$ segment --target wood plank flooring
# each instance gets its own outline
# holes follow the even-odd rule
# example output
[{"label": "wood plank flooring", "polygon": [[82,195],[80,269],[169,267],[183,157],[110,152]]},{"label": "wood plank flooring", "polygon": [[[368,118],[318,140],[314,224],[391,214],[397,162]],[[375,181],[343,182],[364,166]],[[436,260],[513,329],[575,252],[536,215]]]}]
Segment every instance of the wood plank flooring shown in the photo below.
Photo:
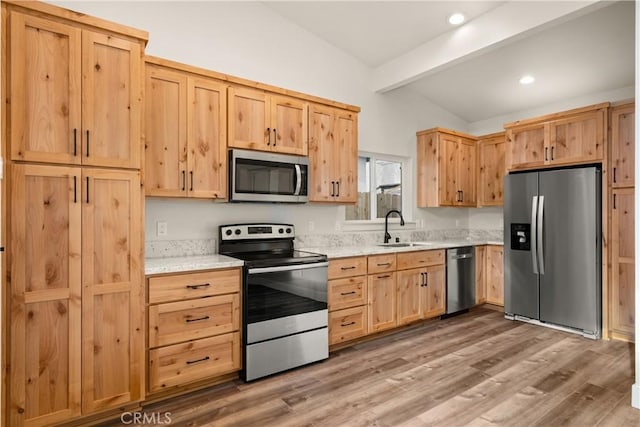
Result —
[{"label": "wood plank flooring", "polygon": [[[248,384],[236,381],[145,407],[144,414],[171,412],[171,426],[511,426],[640,426],[640,411],[630,407],[630,391],[633,380],[633,345],[615,341],[593,341],[575,335],[504,319],[501,312],[480,308],[460,316],[428,323],[333,353],[329,360]],[[119,421],[103,425],[122,425]]]}]

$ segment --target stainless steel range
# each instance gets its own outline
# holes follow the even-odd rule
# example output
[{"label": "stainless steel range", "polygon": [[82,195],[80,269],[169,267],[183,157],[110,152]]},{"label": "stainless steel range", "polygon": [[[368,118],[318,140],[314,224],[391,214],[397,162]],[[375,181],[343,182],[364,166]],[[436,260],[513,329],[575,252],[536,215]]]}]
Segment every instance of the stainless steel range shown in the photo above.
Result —
[{"label": "stainless steel range", "polygon": [[219,226],[219,253],[245,261],[243,276],[243,369],[240,375],[246,382],[323,359],[328,358],[327,256],[294,250],[294,226],[289,224],[252,223]]}]

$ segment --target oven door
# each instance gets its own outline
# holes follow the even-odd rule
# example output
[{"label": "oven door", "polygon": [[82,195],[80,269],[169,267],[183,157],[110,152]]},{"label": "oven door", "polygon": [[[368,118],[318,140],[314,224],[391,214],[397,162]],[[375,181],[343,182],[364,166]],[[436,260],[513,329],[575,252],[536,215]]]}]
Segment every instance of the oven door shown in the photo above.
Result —
[{"label": "oven door", "polygon": [[231,150],[230,159],[230,197],[232,201],[252,201],[275,202],[304,203],[308,201],[308,159],[304,157],[245,150]]}]

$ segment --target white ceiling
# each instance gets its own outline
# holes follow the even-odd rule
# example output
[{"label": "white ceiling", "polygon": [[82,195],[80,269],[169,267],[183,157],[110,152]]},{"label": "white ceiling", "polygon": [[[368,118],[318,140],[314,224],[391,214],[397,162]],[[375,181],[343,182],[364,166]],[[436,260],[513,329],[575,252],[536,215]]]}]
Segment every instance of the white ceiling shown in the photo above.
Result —
[{"label": "white ceiling", "polygon": [[[342,2],[306,1],[302,2],[265,2],[276,12],[368,65],[380,82],[371,89],[382,92],[405,86],[471,123],[493,117],[599,92],[634,85],[635,25],[634,2],[533,2],[441,1],[358,1]],[[467,40],[463,39],[464,26],[452,29],[446,18],[455,11],[463,11],[467,16],[468,33],[475,35]],[[531,86],[521,86],[517,80],[525,73],[533,74],[537,81]],[[546,16],[524,22],[539,11]]]}]

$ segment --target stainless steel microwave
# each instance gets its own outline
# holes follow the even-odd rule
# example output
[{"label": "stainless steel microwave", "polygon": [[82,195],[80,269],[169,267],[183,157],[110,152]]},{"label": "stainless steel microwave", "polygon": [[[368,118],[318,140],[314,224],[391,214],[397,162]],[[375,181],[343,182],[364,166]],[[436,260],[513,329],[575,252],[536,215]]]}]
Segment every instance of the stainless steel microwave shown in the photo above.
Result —
[{"label": "stainless steel microwave", "polygon": [[230,201],[237,202],[245,201],[258,202],[304,203],[308,201],[308,171],[309,165],[308,158],[294,155],[278,154],[256,151],[234,149],[229,151],[229,193]]}]

